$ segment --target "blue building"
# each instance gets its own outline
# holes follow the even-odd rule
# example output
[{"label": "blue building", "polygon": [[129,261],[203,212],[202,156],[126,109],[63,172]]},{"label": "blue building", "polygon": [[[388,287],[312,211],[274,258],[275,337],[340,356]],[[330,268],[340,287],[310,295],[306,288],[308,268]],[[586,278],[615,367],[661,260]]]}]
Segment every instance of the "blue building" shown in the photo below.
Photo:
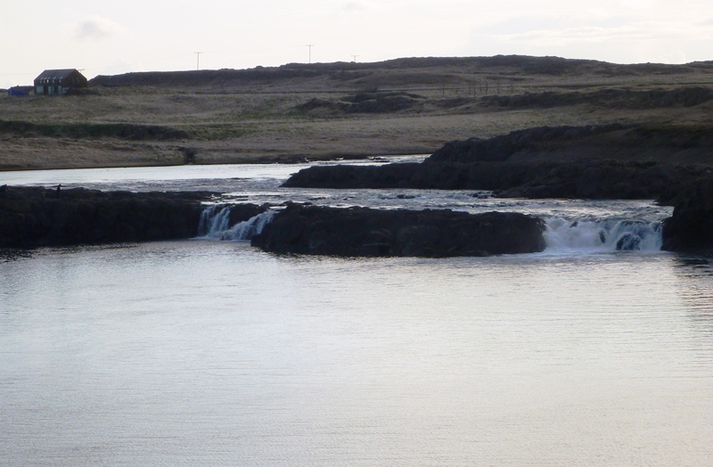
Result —
[{"label": "blue building", "polygon": [[15,86],[7,89],[7,95],[15,97],[24,97],[28,96],[32,94],[34,90],[34,86]]}]

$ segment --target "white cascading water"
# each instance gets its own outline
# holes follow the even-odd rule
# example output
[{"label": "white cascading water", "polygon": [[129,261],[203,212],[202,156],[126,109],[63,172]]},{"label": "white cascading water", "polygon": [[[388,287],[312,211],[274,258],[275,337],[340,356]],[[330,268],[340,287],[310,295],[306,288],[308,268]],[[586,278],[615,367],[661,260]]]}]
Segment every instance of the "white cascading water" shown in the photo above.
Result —
[{"label": "white cascading water", "polygon": [[271,222],[275,214],[274,210],[268,210],[253,217],[245,221],[230,226],[230,218],[231,206],[219,205],[215,205],[205,208],[201,215],[198,232],[199,234],[198,238],[218,240],[237,241],[246,241],[261,233],[265,227]]},{"label": "white cascading water", "polygon": [[637,220],[608,219],[600,220],[579,220],[575,221],[558,218],[548,218],[546,222],[546,228],[544,235],[548,252],[596,252],[619,251],[636,251],[651,252],[660,251],[662,246],[662,223]]},{"label": "white cascading water", "polygon": [[201,214],[198,230],[198,237],[211,237],[211,234],[224,231],[229,228],[231,207],[223,205],[212,205],[205,208]]},{"label": "white cascading water", "polygon": [[220,238],[222,240],[227,240],[240,241],[251,240],[254,236],[259,235],[268,224],[272,221],[276,211],[268,210],[249,219],[235,225],[223,233]]}]

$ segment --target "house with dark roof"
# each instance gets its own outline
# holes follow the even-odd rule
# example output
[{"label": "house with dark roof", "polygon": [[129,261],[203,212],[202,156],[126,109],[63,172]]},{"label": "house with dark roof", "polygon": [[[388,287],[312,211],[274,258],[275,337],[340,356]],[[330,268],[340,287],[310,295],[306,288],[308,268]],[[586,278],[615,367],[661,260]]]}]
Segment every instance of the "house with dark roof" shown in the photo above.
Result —
[{"label": "house with dark roof", "polygon": [[39,96],[43,95],[48,96],[65,95],[72,90],[78,88],[86,87],[88,83],[87,79],[76,69],[63,69],[59,70],[44,70],[34,81],[35,95]]}]

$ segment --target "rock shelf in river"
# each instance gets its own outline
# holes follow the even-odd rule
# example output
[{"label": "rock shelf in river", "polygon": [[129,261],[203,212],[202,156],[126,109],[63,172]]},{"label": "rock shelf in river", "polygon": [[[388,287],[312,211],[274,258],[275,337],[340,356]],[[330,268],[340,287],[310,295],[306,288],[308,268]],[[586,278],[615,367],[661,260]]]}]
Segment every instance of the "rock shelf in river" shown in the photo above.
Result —
[{"label": "rock shelf in river", "polygon": [[21,248],[47,246],[149,241],[188,238],[195,236],[202,210],[201,201],[209,197],[210,193],[200,192],[150,193],[110,192],[82,189],[48,189],[36,187],[15,187],[1,186],[0,191],[0,248]]},{"label": "rock shelf in river", "polygon": [[270,252],[355,257],[405,256],[428,257],[481,256],[538,252],[544,250],[545,242],[543,237],[544,223],[539,219],[524,214],[495,212],[476,214],[439,210],[410,211],[406,210],[380,210],[365,208],[335,208],[297,205],[293,204],[276,214],[271,222],[252,241],[253,245]]}]

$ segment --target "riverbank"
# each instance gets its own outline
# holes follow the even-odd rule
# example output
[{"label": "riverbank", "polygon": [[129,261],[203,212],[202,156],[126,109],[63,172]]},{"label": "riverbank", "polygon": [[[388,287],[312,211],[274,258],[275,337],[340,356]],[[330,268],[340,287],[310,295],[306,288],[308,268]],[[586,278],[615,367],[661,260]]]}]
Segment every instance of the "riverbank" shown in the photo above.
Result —
[{"label": "riverbank", "polygon": [[701,128],[654,127],[634,125],[604,125],[531,128],[488,139],[476,138],[448,143],[419,164],[391,164],[378,167],[358,167],[346,165],[303,169],[285,182],[286,187],[347,189],[351,188],[473,190],[490,190],[503,197],[607,199],[653,199],[668,200],[700,178],[713,175],[713,133]]}]

